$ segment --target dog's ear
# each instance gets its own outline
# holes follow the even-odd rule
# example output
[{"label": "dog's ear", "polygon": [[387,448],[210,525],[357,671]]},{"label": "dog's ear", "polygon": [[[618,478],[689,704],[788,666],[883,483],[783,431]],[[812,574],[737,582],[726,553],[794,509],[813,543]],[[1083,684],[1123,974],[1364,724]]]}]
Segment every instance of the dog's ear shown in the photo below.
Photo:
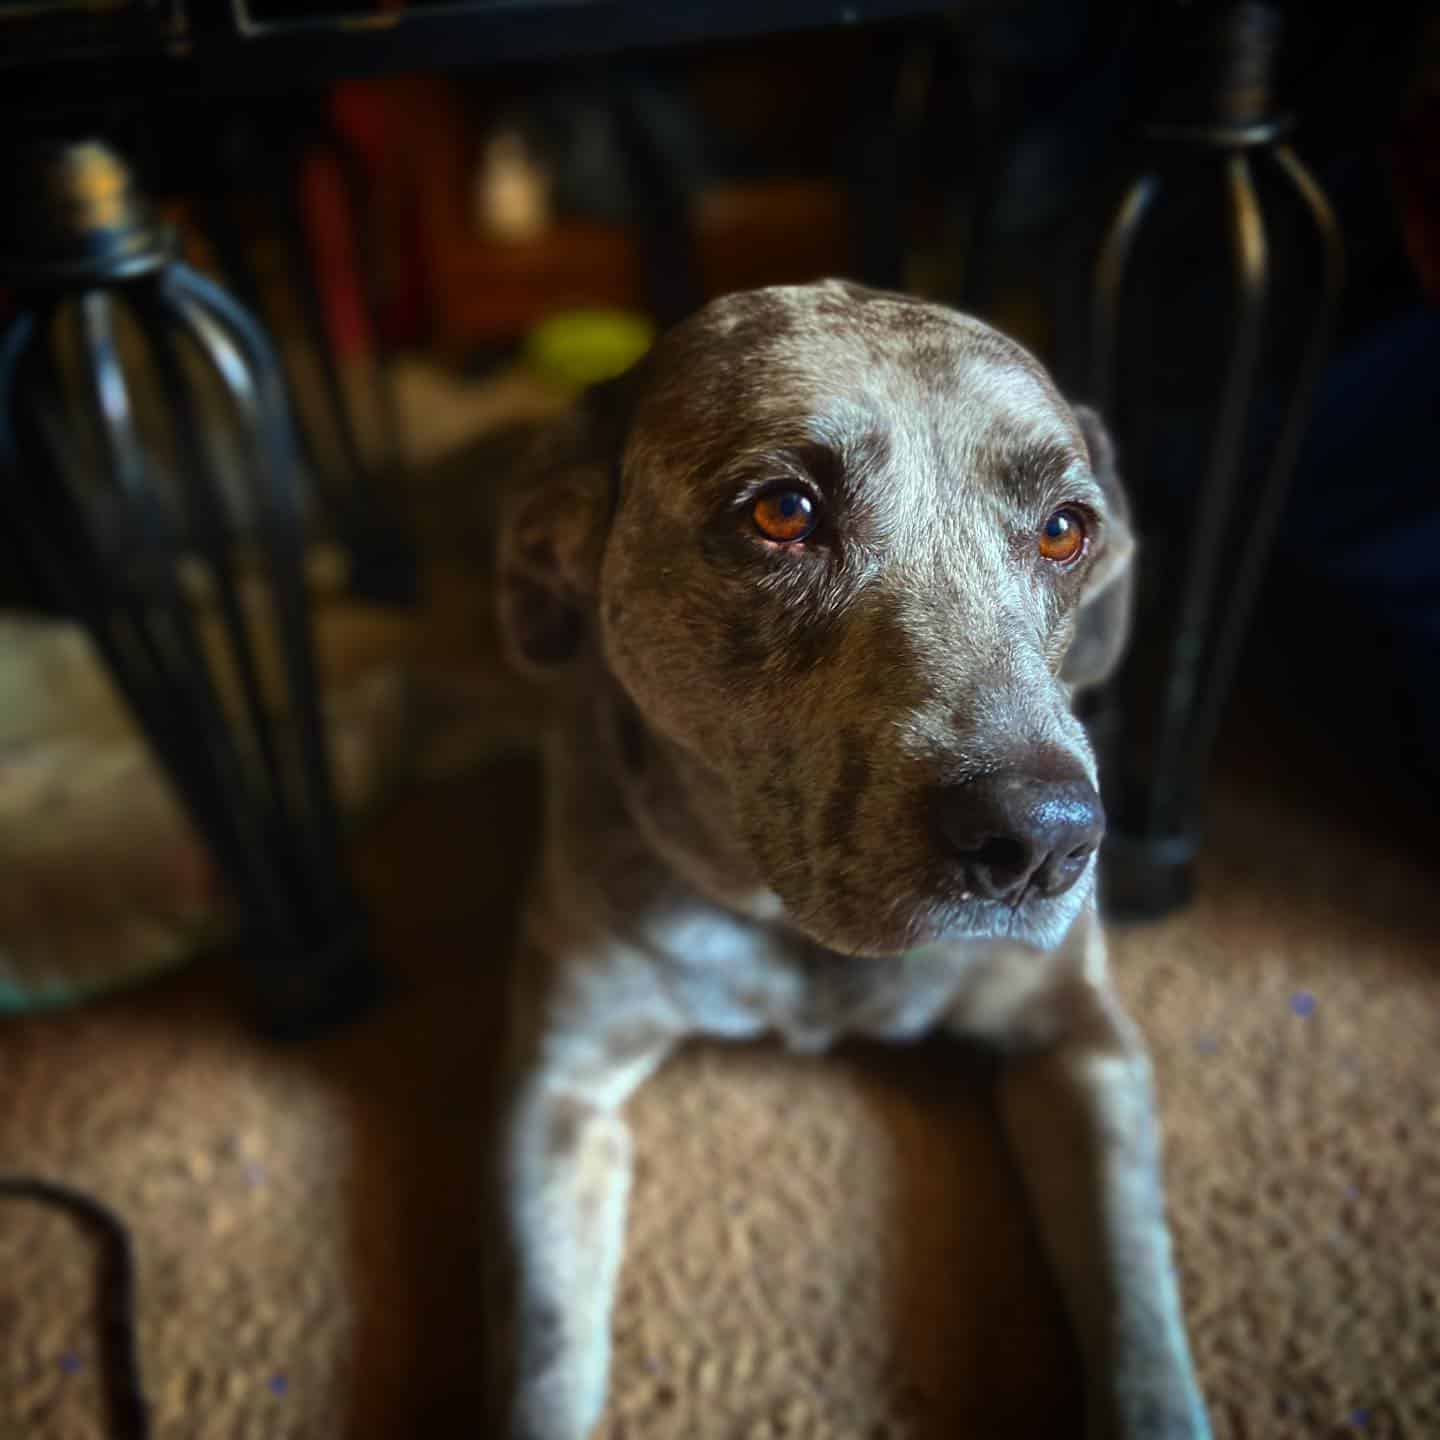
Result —
[{"label": "dog's ear", "polygon": [[1081,600],[1075,633],[1062,665],[1061,678],[1069,686],[1080,690],[1100,684],[1112,674],[1124,650],[1129,633],[1133,588],[1133,562],[1135,545],[1128,504],[1115,463],[1114,447],[1099,415],[1088,407],[1078,406],[1072,408],[1084,435],[1093,472],[1106,497],[1107,521],[1102,551],[1091,568]]},{"label": "dog's ear", "polygon": [[511,479],[499,526],[497,609],[501,634],[511,663],[524,671],[550,673],[574,659],[584,646],[610,521],[618,499],[619,469],[635,384],[633,372],[588,391],[569,414],[544,428]]}]

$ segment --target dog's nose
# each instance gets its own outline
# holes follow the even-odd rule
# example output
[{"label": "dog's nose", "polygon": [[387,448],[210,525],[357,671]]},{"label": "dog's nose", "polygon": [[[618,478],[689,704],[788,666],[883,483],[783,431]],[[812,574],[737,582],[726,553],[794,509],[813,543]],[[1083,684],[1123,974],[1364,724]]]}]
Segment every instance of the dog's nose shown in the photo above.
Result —
[{"label": "dog's nose", "polygon": [[1029,890],[1050,898],[1061,894],[1077,881],[1103,837],[1105,820],[1098,794],[1087,779],[1050,780],[1006,773],[940,789],[935,796],[935,821],[940,843],[949,856],[963,867],[965,888],[980,897],[1014,903]]}]

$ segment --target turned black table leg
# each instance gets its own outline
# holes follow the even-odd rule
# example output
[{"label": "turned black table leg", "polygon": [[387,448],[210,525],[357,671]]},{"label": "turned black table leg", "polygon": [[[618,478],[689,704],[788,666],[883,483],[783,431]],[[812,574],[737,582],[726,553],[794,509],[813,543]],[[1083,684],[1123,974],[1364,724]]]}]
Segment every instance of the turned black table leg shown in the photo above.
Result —
[{"label": "turned black table leg", "polygon": [[[202,110],[196,122],[203,136],[178,150],[188,160],[188,174],[202,177],[193,194],[198,219],[228,285],[253,314],[264,314],[264,299],[246,244],[243,206],[257,198],[284,263],[289,299],[299,323],[313,387],[303,387],[293,350],[281,356],[292,393],[312,402],[300,408],[298,434],[303,465],[323,488],[325,508],[349,558],[349,590],[365,602],[404,606],[417,600],[420,582],[413,527],[403,501],[404,458],[399,407],[383,336],[379,296],[378,217],[371,183],[359,158],[317,102],[307,99],[269,107],[259,118],[230,109]],[[361,387],[354,392],[347,386],[323,303],[324,280],[304,212],[306,166],[324,166],[354,252],[353,282],[370,346]],[[357,416],[363,410],[372,444],[363,444]]]},{"label": "turned black table leg", "polygon": [[[342,135],[321,116],[287,134],[272,134],[273,152],[280,158],[270,166],[272,215],[285,252],[292,294],[297,301],[338,445],[341,468],[339,495],[331,501],[351,560],[351,589],[357,595],[372,602],[403,605],[415,602],[420,591],[417,557],[409,520],[400,503],[399,484],[403,467],[399,410],[383,341],[378,296],[377,217],[364,168]],[[355,285],[371,347],[362,402],[370,414],[376,444],[373,455],[366,453],[321,299],[322,279],[302,211],[304,166],[309,154],[329,165],[335,189],[355,245]]]},{"label": "turned black table leg", "polygon": [[1158,914],[1187,901],[1214,745],[1329,340],[1342,280],[1341,238],[1326,199],[1287,141],[1290,119],[1277,111],[1272,82],[1281,22],[1274,6],[1247,2],[1174,15],[1160,102],[1140,146],[1140,172],[1124,192],[1097,255],[1090,329],[1090,396],[1110,419],[1137,509],[1142,546],[1135,638],[1129,660],[1101,706],[1111,832],[1105,859],[1110,905],[1118,914]]},{"label": "turned black table leg", "polygon": [[378,989],[365,918],[348,878],[323,722],[304,572],[307,514],[288,403],[276,358],[261,328],[227,293],[175,259],[171,234],[154,220],[123,161],[104,144],[84,141],[31,146],[8,171],[0,282],[19,302],[0,343],[0,522],[45,605],[82,622],[232,892],[245,928],[245,953],[260,1021],[272,1035],[298,1036],[364,1008]]},{"label": "turned black table leg", "polygon": [[599,85],[615,124],[627,182],[635,198],[635,215],[644,267],[646,300],[652,316],[662,330],[678,322],[700,307],[706,297],[694,208],[695,174],[687,143],[672,129],[668,98],[658,75],[641,63],[606,73]]},{"label": "turned black table leg", "polygon": [[1180,9],[1174,23],[1156,116],[1143,135],[1141,170],[1119,202],[1095,263],[1089,394],[1112,424],[1143,537],[1135,634],[1130,658],[1101,707],[1110,825],[1105,874],[1112,911],[1139,916],[1163,913],[1188,899],[1212,751],[1322,365],[1342,281],[1341,237],[1325,197],[1288,142],[1289,119],[1277,111],[1272,79],[1281,34],[1275,6],[1250,3]]},{"label": "turned black table leg", "polygon": [[905,175],[907,127],[902,86],[914,42],[906,31],[894,28],[877,32],[864,62],[856,117],[846,133],[845,156],[849,173],[852,273],[865,284],[884,289],[901,289],[905,280],[907,184]]}]

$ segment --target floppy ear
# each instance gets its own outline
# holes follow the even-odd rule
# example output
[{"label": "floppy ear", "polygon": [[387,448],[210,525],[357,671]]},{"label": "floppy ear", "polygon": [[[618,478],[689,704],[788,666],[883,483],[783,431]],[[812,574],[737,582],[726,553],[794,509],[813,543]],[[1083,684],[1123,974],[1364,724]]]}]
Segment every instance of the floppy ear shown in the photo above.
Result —
[{"label": "floppy ear", "polygon": [[499,526],[497,609],[501,633],[510,663],[529,673],[551,673],[576,657],[585,644],[609,524],[618,495],[618,474],[633,386],[628,375],[594,388],[562,419],[545,428],[510,483]]},{"label": "floppy ear", "polygon": [[1076,689],[1094,687],[1109,678],[1119,662],[1129,635],[1134,573],[1133,563],[1135,544],[1127,501],[1117,470],[1112,442],[1098,414],[1086,406],[1072,407],[1084,435],[1093,472],[1107,499],[1104,547],[1090,571],[1081,600],[1074,636],[1061,667],[1061,680]]}]

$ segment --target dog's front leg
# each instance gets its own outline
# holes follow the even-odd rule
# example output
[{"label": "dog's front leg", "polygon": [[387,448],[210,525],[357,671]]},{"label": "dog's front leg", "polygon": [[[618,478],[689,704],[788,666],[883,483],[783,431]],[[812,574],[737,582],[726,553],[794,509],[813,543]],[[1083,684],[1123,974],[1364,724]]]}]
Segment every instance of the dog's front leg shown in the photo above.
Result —
[{"label": "dog's front leg", "polygon": [[[659,1066],[670,1045],[657,1031],[641,1045],[631,1030],[612,1063],[593,1059],[585,1067],[549,1066],[524,1074],[513,1096],[504,1128],[502,1181],[509,1263],[497,1299],[505,1313],[498,1341],[507,1349],[508,1440],[585,1440],[603,1411],[609,1366],[611,1315],[622,1254],[625,1216],[631,1176],[631,1138],[620,1109],[636,1088]],[[587,1037],[586,1053],[604,1056],[605,1035]]]},{"label": "dog's front leg", "polygon": [[610,1354],[610,1317],[623,1246],[623,1226],[631,1174],[631,1140],[620,1112],[539,1081],[516,1104],[509,1135],[511,1242],[515,1253],[512,1440],[583,1440],[598,1421],[604,1402]]},{"label": "dog's front leg", "polygon": [[1158,1129],[1147,1057],[1142,1040],[1106,981],[1103,939],[1097,922],[1086,916],[1079,923],[1073,943],[1085,947],[1081,962],[1049,1014],[1060,1030],[1043,1050],[1014,1056],[1001,1072],[999,1096],[1003,1119],[1080,1343],[1086,1390],[1089,1440],[1203,1440],[1211,1434],[1191,1362],[1164,1209]]}]

